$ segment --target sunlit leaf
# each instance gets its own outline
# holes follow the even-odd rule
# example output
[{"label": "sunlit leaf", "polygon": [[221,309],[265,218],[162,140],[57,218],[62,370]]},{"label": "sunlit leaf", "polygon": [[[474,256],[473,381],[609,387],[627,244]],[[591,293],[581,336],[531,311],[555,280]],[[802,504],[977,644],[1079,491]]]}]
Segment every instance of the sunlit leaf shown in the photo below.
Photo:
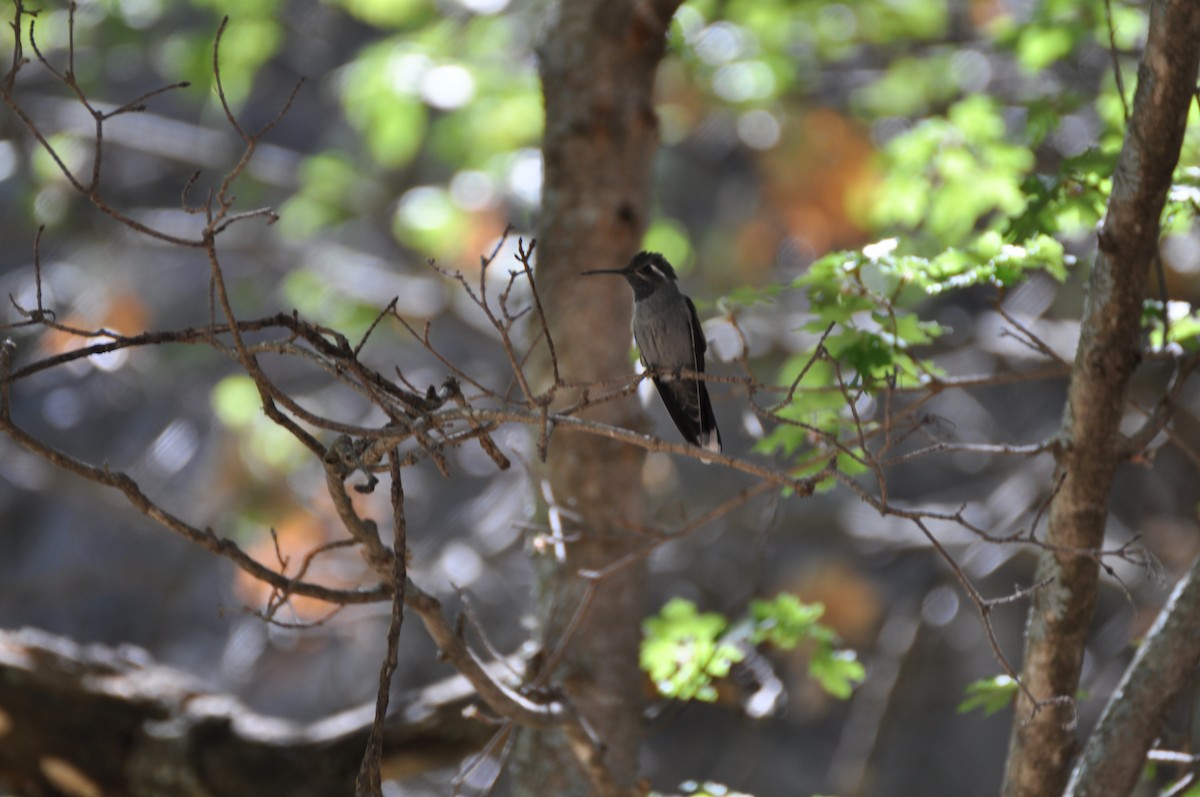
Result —
[{"label": "sunlit leaf", "polygon": [[978,708],[983,710],[986,716],[990,716],[1009,706],[1015,698],[1018,688],[1017,682],[1007,675],[999,675],[992,678],[976,681],[967,686],[966,691],[967,697],[958,706],[959,713],[965,713]]},{"label": "sunlit leaf", "polygon": [[819,682],[826,692],[840,699],[847,699],[851,694],[855,686],[865,680],[866,674],[865,668],[857,659],[853,651],[832,649],[827,647],[818,647],[811,656],[809,670],[811,676]]},{"label": "sunlit leaf", "polygon": [[728,620],[719,614],[698,612],[693,602],[680,598],[671,599],[657,615],[644,620],[640,664],[662,696],[683,700],[693,699],[710,702],[718,696],[712,681],[728,676],[732,666],[745,658],[744,652],[725,638],[744,638],[749,645],[768,644],[789,650],[804,642],[811,643],[810,674],[831,694],[840,698],[848,697],[854,685],[863,680],[865,672],[852,652],[838,648],[836,634],[818,622],[824,610],[820,604],[804,604],[792,595],[781,594],[774,599],[753,601],[747,617],[737,623],[731,632]]}]

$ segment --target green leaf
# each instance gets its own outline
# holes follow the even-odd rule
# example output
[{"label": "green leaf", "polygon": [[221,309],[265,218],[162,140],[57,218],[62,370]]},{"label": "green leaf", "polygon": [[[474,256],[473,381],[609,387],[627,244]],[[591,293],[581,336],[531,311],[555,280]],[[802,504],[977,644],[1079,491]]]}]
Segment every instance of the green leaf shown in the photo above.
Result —
[{"label": "green leaf", "polygon": [[715,701],[717,695],[711,680],[727,676],[732,664],[745,657],[737,647],[718,641],[727,626],[727,620],[717,613],[699,613],[694,603],[683,598],[674,598],[663,607],[658,616],[647,618],[643,623],[643,639],[640,652],[640,664],[663,696],[683,700],[697,699],[706,702]]},{"label": "green leaf", "polygon": [[818,623],[825,610],[822,604],[805,604],[793,595],[784,593],[770,601],[756,600],[751,603],[752,632],[749,639],[755,644],[769,643],[784,649],[793,649],[803,641],[812,644],[809,663],[809,673],[830,694],[840,699],[848,699],[855,685],[865,679],[865,670],[853,651],[838,648],[836,636],[831,629]]},{"label": "green leaf", "polygon": [[849,330],[840,334],[831,336],[827,339],[826,346],[835,358],[848,364],[861,374],[872,375],[886,372],[894,363],[893,351],[878,334]]},{"label": "green leaf", "polygon": [[976,237],[979,229],[995,228],[1025,208],[1026,200],[1021,188],[1029,169],[1035,164],[1031,149],[1006,140],[1006,128],[1000,105],[990,97],[975,95],[951,105],[945,118],[927,118],[889,142],[884,150],[884,176],[870,214],[871,222],[885,229],[905,228],[922,232],[930,251],[966,244]]},{"label": "green leaf", "polygon": [[1115,163],[1116,153],[1093,148],[1079,155],[1066,159],[1055,174],[1030,175],[1021,186],[1027,198],[1026,209],[1009,220],[1005,232],[1006,239],[1013,242],[1061,232],[1070,233],[1093,227],[1103,214],[1111,187],[1110,176]]},{"label": "green leaf", "polygon": [[865,667],[857,660],[855,652],[848,650],[835,650],[830,646],[820,646],[813,653],[810,659],[809,670],[811,676],[819,682],[826,692],[840,699],[847,699],[851,694],[855,685],[865,680]]},{"label": "green leaf", "polygon": [[751,602],[750,612],[754,627],[750,640],[755,644],[766,642],[785,649],[792,649],[803,639],[807,638],[812,634],[824,612],[824,607],[821,603],[805,604],[792,594],[782,593],[772,600],[755,600]]},{"label": "green leaf", "polygon": [[698,612],[693,602],[680,598],[671,599],[657,615],[643,621],[643,639],[640,652],[640,665],[663,696],[683,700],[693,699],[710,702],[718,696],[712,681],[728,676],[731,666],[745,658],[739,644],[759,645],[768,644],[791,650],[803,641],[811,645],[810,673],[830,694],[843,699],[849,696],[855,684],[862,681],[865,673],[852,651],[838,649],[836,634],[818,622],[824,610],[821,604],[804,604],[792,595],[782,594],[773,599],[752,601],[747,616],[731,627],[727,619],[719,614]]},{"label": "green leaf", "polygon": [[986,716],[990,716],[1005,708],[1012,703],[1016,695],[1018,688],[1017,682],[1007,675],[999,675],[988,679],[984,679],[971,683],[966,689],[967,698],[958,705],[958,713],[965,713],[980,707]]}]

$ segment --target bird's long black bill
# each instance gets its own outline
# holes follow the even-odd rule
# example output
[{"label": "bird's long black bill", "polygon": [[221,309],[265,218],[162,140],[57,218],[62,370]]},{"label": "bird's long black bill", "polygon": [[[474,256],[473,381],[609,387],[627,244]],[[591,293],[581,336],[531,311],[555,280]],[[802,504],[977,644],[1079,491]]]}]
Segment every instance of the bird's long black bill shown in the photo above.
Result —
[{"label": "bird's long black bill", "polygon": [[589,270],[580,272],[580,275],[614,274],[625,275],[625,270],[623,269],[599,269],[595,270]]}]

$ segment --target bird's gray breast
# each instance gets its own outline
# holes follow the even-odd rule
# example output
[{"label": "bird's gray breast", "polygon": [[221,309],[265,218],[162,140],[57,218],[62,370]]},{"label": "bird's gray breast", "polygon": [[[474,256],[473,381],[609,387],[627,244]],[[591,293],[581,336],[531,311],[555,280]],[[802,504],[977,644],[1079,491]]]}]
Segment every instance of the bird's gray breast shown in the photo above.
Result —
[{"label": "bird's gray breast", "polygon": [[692,321],[686,299],[669,283],[650,296],[636,303],[634,315],[634,335],[640,349],[643,362],[649,367],[666,369],[695,368],[695,356]]}]

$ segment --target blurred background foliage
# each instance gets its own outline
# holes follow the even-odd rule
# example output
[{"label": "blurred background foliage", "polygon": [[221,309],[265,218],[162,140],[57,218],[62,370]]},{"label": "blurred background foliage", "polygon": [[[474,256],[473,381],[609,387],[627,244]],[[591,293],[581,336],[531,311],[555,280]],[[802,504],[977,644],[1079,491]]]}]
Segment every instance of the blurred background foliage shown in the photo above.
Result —
[{"label": "blurred background foliage", "polygon": [[[1144,3],[1054,0],[691,0],[677,11],[658,81],[662,143],[647,247],[666,253],[704,317],[715,372],[730,372],[743,350],[760,376],[788,385],[804,370],[822,333],[843,374],[821,361],[810,367],[787,414],[824,432],[844,434],[852,418],[831,384],[876,387],[895,372],[902,388],[927,386],[944,376],[1034,369],[1046,358],[1007,332],[996,303],[1069,361],[1095,225],[1104,209],[1146,28]],[[279,224],[233,228],[222,247],[238,311],[246,318],[294,309],[357,340],[394,295],[399,311],[461,367],[494,387],[509,379],[492,332],[455,283],[425,265],[429,257],[472,278],[509,225],[515,229],[488,277],[504,284],[515,238],[537,234],[543,121],[535,51],[549,5],[530,0],[85,0],[76,8],[74,70],[87,96],[109,108],[176,80],[190,83],[105,126],[105,196],[138,218],[181,232],[201,226],[179,208],[182,185],[200,169],[192,198],[214,189],[241,149],[217,102],[211,48],[220,17],[231,16],[219,57],[226,92],[246,128],[270,122],[302,76],[306,83],[235,189],[242,207],[275,206]],[[967,683],[998,672],[978,622],[921,538],[839,490],[799,503],[773,496],[660,550],[651,561],[656,605],[683,599],[695,618],[746,616],[751,599],[785,591],[826,608],[821,620],[867,663],[867,682],[849,706],[832,699],[809,678],[811,648],[773,653],[788,690],[786,717],[740,723],[723,707],[689,707],[691,723],[655,722],[645,764],[657,787],[711,777],[759,794],[825,792],[878,795],[995,793],[1010,717],[956,716]],[[271,712],[312,718],[370,697],[385,608],[362,606],[306,634],[212,607],[261,602],[261,587],[167,537],[98,493],[62,500],[76,485],[2,442],[0,566],[11,596],[0,623],[37,625],[84,639],[139,643]],[[99,357],[31,380],[13,399],[32,429],[79,456],[129,470],[173,511],[236,536],[265,560],[292,557],[338,533],[317,469],[261,415],[253,384],[210,350],[180,347]],[[207,322],[207,266],[189,253],[133,237],[90,208],[11,115],[0,115],[0,292],[33,307],[33,237],[41,224],[45,299],[66,323],[129,332]],[[407,478],[414,574],[453,606],[473,595],[491,638],[505,651],[523,642],[531,571],[523,549],[536,487],[522,466],[500,476],[478,450],[454,453],[455,480],[418,467]],[[969,501],[972,521],[1003,532],[1028,523],[1052,484],[1048,459],[1010,464],[963,452],[894,472],[890,497],[954,511]],[[1196,461],[1166,445],[1151,469],[1121,475],[1111,529],[1120,543],[1138,533],[1171,575],[1197,552]],[[1057,429],[1064,381],[1055,379],[935,394],[922,410],[934,437],[964,442],[1037,443]],[[1151,285],[1146,340],[1195,347],[1200,245],[1194,221],[1200,172],[1194,108],[1162,246],[1165,295]],[[1162,599],[1161,583],[1123,569],[1101,602],[1086,689],[1099,696],[1112,686],[1134,638]],[[88,172],[94,125],[65,89],[35,64],[21,73],[18,95],[68,166]],[[804,427],[765,429],[734,390],[713,390],[729,450],[759,452],[813,473],[824,463]],[[1027,582],[1032,556],[946,528],[944,542],[988,595]],[[644,476],[664,525],[680,524],[691,497],[729,489],[721,474],[651,455]],[[400,329],[382,324],[364,356],[420,386],[440,383],[446,369]],[[313,372],[268,362],[305,406],[361,424],[381,421]],[[60,69],[67,59],[67,8],[48,1],[37,15],[36,45]],[[444,673],[413,623],[402,656],[402,678],[413,684]],[[28,357],[80,344],[54,334],[19,341]],[[1167,377],[1152,362],[1133,389],[1147,407]],[[996,619],[1005,649],[1016,655],[1023,608]],[[350,559],[319,574],[331,584],[354,584],[363,571]],[[1195,388],[1181,396],[1179,425],[1195,441]],[[535,456],[522,429],[501,439],[527,460]],[[365,512],[385,515],[378,496],[356,496]],[[443,793],[433,775],[404,793]],[[324,608],[297,601],[297,618],[319,618]],[[671,434],[664,412],[649,401],[658,431]],[[880,409],[866,393],[856,410],[864,418]],[[1084,728],[1099,709],[1095,700],[1080,707]]]}]

